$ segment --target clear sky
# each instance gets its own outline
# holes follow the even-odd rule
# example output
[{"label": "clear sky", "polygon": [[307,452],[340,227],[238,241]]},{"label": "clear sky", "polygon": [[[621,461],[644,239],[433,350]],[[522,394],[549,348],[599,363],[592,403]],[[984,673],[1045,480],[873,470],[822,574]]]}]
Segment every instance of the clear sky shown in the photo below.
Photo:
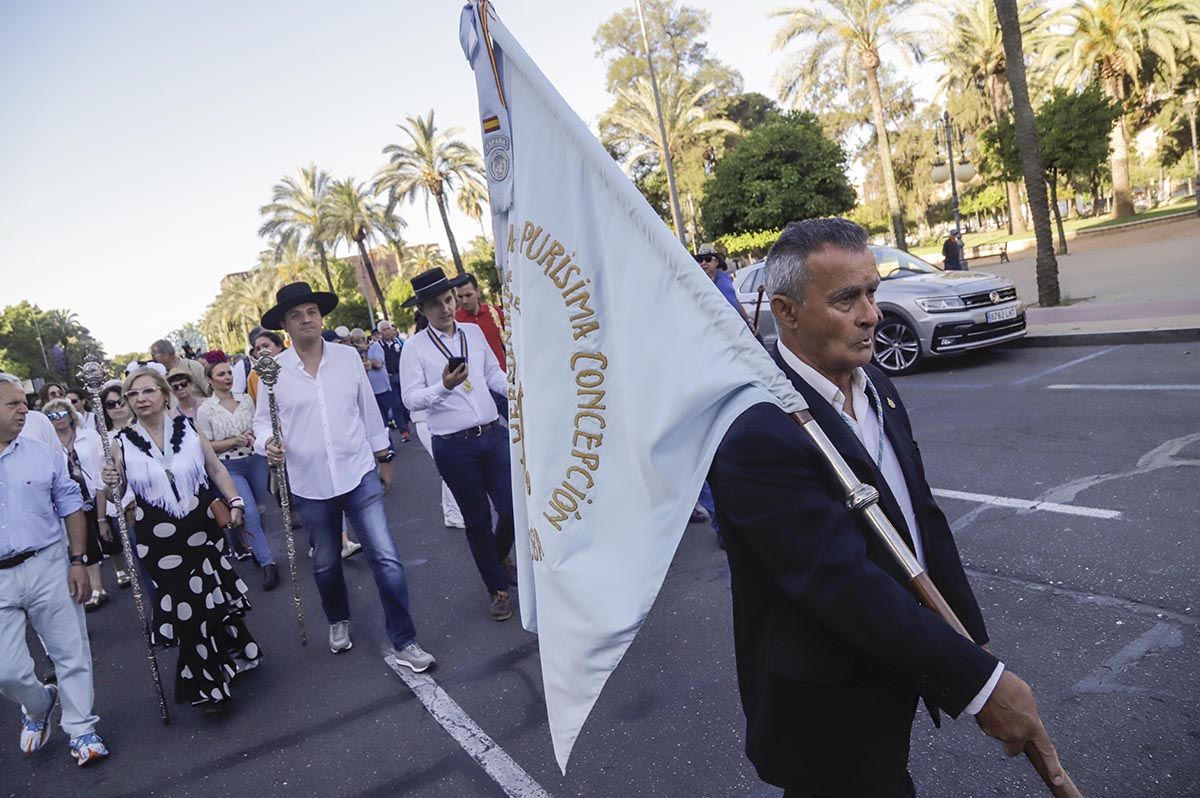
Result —
[{"label": "clear sky", "polygon": [[[0,306],[27,299],[46,308],[70,308],[112,354],[138,350],[185,322],[198,320],[224,274],[252,267],[264,243],[256,236],[260,208],[276,180],[311,161],[337,176],[368,180],[383,161],[382,147],[399,139],[394,123],[434,108],[439,126],[457,126],[478,147],[479,133],[473,78],[456,39],[461,4],[452,0],[362,0],[345,4],[300,0],[265,2],[222,0],[186,3],[115,0],[108,2],[0,0]],[[599,24],[632,0],[569,3],[544,0],[499,0],[494,4],[506,25],[577,112],[592,125],[610,101],[604,90],[604,68],[590,39]],[[771,80],[783,56],[769,49],[777,23],[766,15],[787,0],[689,0],[712,14],[709,50],[742,73],[746,88],[775,97]],[[402,208],[409,243],[445,242],[435,209],[430,226],[421,204]],[[469,238],[476,225],[457,214],[451,221],[460,238]]]}]

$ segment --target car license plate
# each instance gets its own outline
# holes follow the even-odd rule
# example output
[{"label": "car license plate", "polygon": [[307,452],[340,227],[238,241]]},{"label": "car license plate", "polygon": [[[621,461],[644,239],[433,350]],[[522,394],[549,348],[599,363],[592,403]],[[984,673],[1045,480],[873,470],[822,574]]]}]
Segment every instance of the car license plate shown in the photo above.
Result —
[{"label": "car license plate", "polygon": [[1010,308],[988,311],[986,317],[987,323],[993,323],[1008,320],[1015,319],[1017,315],[1017,307],[1010,307]]}]

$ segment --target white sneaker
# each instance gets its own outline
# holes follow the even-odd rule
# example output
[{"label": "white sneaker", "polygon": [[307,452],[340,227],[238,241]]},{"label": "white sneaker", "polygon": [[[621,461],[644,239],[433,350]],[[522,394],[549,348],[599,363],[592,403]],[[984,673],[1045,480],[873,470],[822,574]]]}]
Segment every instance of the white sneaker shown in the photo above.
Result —
[{"label": "white sneaker", "polygon": [[349,633],[350,624],[348,620],[329,625],[329,645],[332,653],[339,653],[350,649],[354,646]]},{"label": "white sneaker", "polygon": [[346,544],[343,546],[341,554],[342,559],[346,559],[355,555],[361,552],[363,548],[361,544],[351,540],[347,540]]}]

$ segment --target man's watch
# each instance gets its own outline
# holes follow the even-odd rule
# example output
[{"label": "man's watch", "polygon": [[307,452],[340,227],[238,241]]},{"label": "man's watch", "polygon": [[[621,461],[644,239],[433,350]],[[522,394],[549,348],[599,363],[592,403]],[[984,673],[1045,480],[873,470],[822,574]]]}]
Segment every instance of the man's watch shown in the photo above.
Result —
[{"label": "man's watch", "polygon": [[79,565],[86,566],[85,556],[81,554],[75,554],[69,556],[69,561],[71,565]]},{"label": "man's watch", "polygon": [[376,461],[380,464],[391,463],[395,456],[394,450],[389,448],[384,455],[376,455]]}]

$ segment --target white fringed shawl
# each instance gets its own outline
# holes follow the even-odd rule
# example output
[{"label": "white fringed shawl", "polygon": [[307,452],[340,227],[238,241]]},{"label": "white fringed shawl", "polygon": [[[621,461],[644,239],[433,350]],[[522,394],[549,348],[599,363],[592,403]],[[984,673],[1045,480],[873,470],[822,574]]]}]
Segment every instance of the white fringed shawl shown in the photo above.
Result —
[{"label": "white fringed shawl", "polygon": [[177,518],[183,518],[196,507],[196,496],[201,487],[208,484],[202,448],[197,433],[190,420],[181,415],[173,420],[172,437],[163,444],[171,450],[169,466],[165,457],[154,450],[154,444],[137,424],[121,430],[118,436],[122,446],[125,474],[129,485],[137,497]]}]

